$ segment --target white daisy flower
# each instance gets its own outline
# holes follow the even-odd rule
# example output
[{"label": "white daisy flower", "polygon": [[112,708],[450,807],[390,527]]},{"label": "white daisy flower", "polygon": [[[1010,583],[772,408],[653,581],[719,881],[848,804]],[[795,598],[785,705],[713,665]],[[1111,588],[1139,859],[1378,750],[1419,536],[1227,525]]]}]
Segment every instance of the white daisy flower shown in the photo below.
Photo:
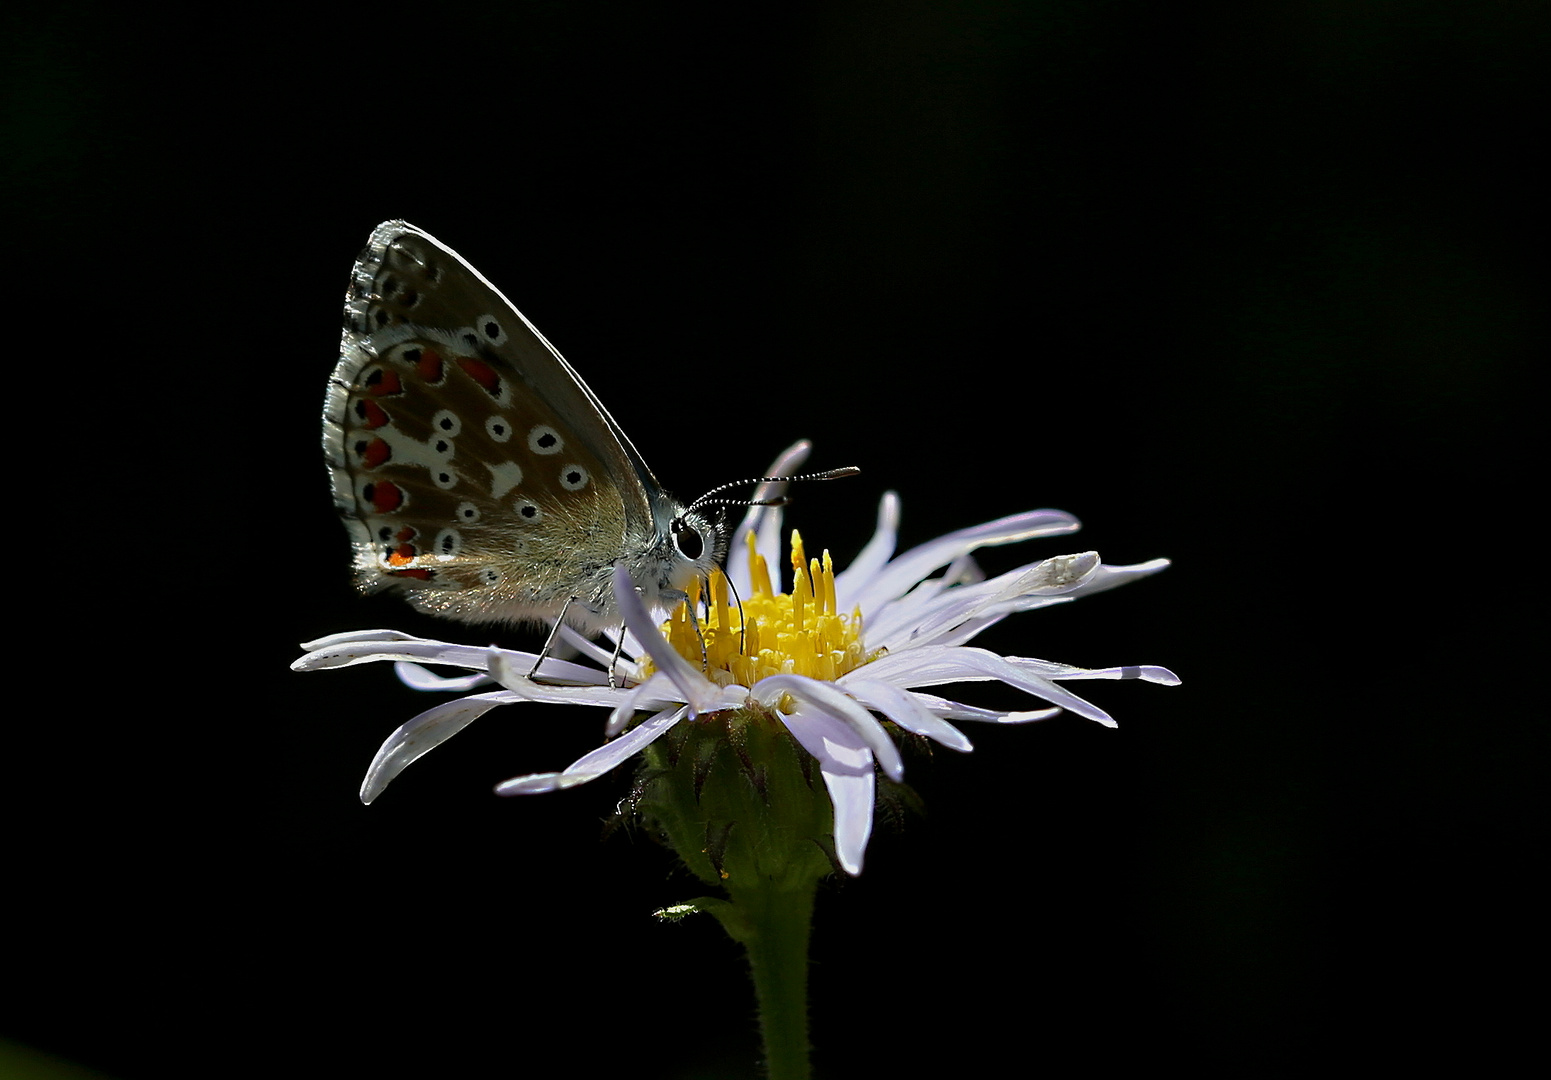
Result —
[{"label": "white daisy flower", "polygon": [[[894,556],[900,501],[891,493],[882,500],[875,534],[847,569],[835,573],[828,552],[809,560],[795,531],[791,539],[792,588],[779,593],[767,569],[777,561],[781,512],[772,506],[751,509],[724,576],[715,574],[703,615],[693,618],[683,606],[661,625],[643,606],[623,567],[616,567],[613,586],[626,631],[619,656],[565,627],[561,635],[594,665],[545,658],[537,680],[526,677],[537,659],[530,653],[457,645],[384,630],[340,634],[309,643],[294,670],[313,670],[393,659],[404,682],[419,689],[464,691],[492,681],[500,688],[444,702],[411,719],[386,740],[368,770],[360,796],[368,804],[408,765],[494,707],[524,701],[600,706],[611,709],[603,744],[560,771],[521,775],[496,786],[498,795],[536,794],[575,786],[604,775],[675,728],[737,713],[774,718],[813,759],[833,807],[833,860],[848,874],[859,874],[873,822],[876,769],[897,782],[905,767],[889,725],[965,753],[973,748],[957,722],[1024,723],[1068,711],[1112,727],[1110,714],[1061,685],[1084,679],[1135,679],[1175,686],[1179,679],[1165,668],[1147,665],[1088,669],[1037,659],[1001,655],[967,644],[976,634],[1011,614],[1066,602],[1157,572],[1169,564],[1164,558],[1132,566],[1108,566],[1092,551],[1049,558],[985,580],[970,555],[977,548],[1073,532],[1079,522],[1059,510],[1036,510],[954,532]],[[949,700],[924,688],[993,680],[1022,690],[1045,705],[1025,711],[1000,711]],[[421,664],[465,668],[476,674],[453,678],[434,675]],[[795,467],[807,450],[801,443],[777,465],[782,475]]]}]

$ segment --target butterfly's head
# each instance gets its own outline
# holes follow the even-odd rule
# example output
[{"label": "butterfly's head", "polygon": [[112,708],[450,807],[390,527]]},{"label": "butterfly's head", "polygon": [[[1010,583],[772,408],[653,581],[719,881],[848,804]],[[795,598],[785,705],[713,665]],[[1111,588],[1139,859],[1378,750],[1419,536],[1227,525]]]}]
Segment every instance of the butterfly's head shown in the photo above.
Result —
[{"label": "butterfly's head", "polygon": [[718,508],[710,514],[703,510],[687,509],[678,514],[670,521],[669,530],[675,551],[702,576],[712,568],[724,564],[728,546],[725,508]]},{"label": "butterfly's head", "polygon": [[[671,607],[686,598],[693,581],[708,581],[712,568],[724,567],[729,545],[727,509],[785,505],[784,484],[796,480],[832,479],[857,474],[856,467],[846,467],[823,472],[786,476],[767,476],[721,484],[686,506],[664,500],[656,506],[657,535],[648,555],[649,566],[635,567],[634,580],[664,607]],[[726,490],[752,484],[761,485],[753,499],[718,498]]]},{"label": "butterfly's head", "polygon": [[724,508],[701,508],[673,506],[659,527],[656,541],[647,552],[642,566],[634,567],[632,577],[645,593],[649,606],[653,601],[665,608],[670,608],[687,598],[695,582],[707,580],[712,569],[723,565],[728,549],[726,517]]}]

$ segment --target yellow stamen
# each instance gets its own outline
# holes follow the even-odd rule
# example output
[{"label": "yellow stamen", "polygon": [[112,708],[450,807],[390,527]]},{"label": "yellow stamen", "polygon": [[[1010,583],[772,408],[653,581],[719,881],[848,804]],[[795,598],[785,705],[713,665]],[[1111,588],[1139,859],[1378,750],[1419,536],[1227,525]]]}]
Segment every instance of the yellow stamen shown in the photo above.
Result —
[{"label": "yellow stamen", "polygon": [[[792,592],[775,593],[765,561],[754,550],[753,533],[747,537],[753,592],[736,604],[730,601],[728,585],[720,570],[712,570],[705,624],[698,629],[692,611],[699,598],[700,588],[691,589],[692,604],[681,604],[663,625],[664,636],[675,650],[698,669],[704,659],[706,676],[720,685],[739,684],[747,687],[770,675],[790,672],[830,682],[867,661],[860,611],[839,615],[835,594],[833,561],[827,550],[821,558],[807,559],[800,536],[794,529],[791,540]],[[649,675],[652,667],[648,658],[642,661]]]},{"label": "yellow stamen", "polygon": [[750,530],[746,537],[746,545],[750,565],[752,586],[755,595],[774,596],[775,591],[772,585],[766,561],[756,548],[756,537],[754,531]]},{"label": "yellow stamen", "polygon": [[794,576],[793,587],[791,595],[791,613],[790,626],[792,632],[801,631],[807,624],[808,609],[812,606],[812,595],[811,582],[800,559],[794,554],[793,560]]},{"label": "yellow stamen", "polygon": [[712,608],[711,615],[715,625],[724,629],[730,626],[728,602],[728,586],[725,576],[720,573],[711,578]]}]

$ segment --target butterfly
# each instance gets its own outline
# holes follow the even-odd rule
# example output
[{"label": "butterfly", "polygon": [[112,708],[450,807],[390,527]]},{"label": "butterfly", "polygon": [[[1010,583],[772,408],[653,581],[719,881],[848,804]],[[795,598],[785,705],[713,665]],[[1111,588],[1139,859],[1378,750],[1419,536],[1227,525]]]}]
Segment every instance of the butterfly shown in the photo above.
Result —
[{"label": "butterfly", "polygon": [[610,581],[615,563],[622,560],[648,607],[672,607],[726,555],[724,522],[668,495],[618,424],[564,358],[492,284],[460,256],[425,232],[401,220],[379,224],[354,267],[346,299],[339,360],[327,387],[322,437],[335,500],[352,540],[355,582],[362,591],[396,590],[422,612],[478,623],[541,624],[565,620],[595,630],[616,614]]}]

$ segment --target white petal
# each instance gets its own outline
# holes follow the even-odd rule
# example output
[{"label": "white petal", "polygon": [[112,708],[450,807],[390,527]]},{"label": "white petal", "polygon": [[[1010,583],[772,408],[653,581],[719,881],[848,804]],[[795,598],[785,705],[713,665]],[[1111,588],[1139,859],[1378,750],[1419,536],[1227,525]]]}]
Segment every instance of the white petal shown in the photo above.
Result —
[{"label": "white petal", "polygon": [[912,687],[970,681],[996,680],[1018,688],[1106,726],[1115,727],[1117,723],[1102,709],[1060,687],[1037,672],[1019,667],[989,651],[977,648],[931,645],[889,654],[869,664],[869,675],[900,686]]},{"label": "white petal", "polygon": [[611,739],[619,735],[637,713],[648,707],[647,703],[660,698],[672,698],[677,696],[677,689],[670,678],[661,672],[655,672],[645,681],[629,689],[620,701],[614,706],[605,727],[605,737]]},{"label": "white petal", "polygon": [[918,637],[905,637],[889,648],[893,651],[925,644],[953,646],[966,644],[988,628],[995,625],[1011,614],[1069,602],[1074,598],[1070,596],[1028,598],[996,605],[965,621]]},{"label": "white petal", "polygon": [[[612,708],[623,700],[628,690],[600,685],[552,685],[527,679],[508,671],[510,685],[505,685],[500,693],[504,695],[504,700],[600,706]],[[514,654],[502,654],[501,650],[486,650],[486,652],[508,657]]]},{"label": "white petal", "polygon": [[855,598],[881,571],[895,551],[900,513],[900,500],[895,492],[885,492],[879,506],[875,532],[864,547],[845,569],[834,575],[838,610],[848,613],[855,605]]},{"label": "white petal", "polygon": [[[623,730],[633,716],[640,711],[654,711],[680,704],[677,687],[667,675],[657,671],[645,682],[625,692],[613,709],[605,730],[605,736],[613,737]],[[737,686],[718,688],[718,695],[701,699],[696,716],[724,709],[736,708],[744,703],[748,695],[747,689]]]},{"label": "white petal", "polygon": [[387,629],[373,629],[375,630],[349,631],[332,634],[307,642],[302,643],[300,647],[307,652],[331,648],[335,644],[354,641],[368,642],[373,641],[400,641],[421,640],[412,635],[399,631]]},{"label": "white petal", "polygon": [[534,654],[507,651],[492,648],[488,650],[488,671],[504,687],[531,699],[532,693],[556,689],[585,689],[590,696],[597,689],[610,689],[609,700],[617,700],[618,688],[605,688],[606,673],[597,669],[545,657],[541,675],[531,679],[528,674],[533,668]]},{"label": "white petal", "polygon": [[821,772],[831,797],[837,858],[843,870],[852,876],[860,875],[872,826],[875,797],[875,777],[870,769],[861,773],[839,771],[821,766]]},{"label": "white petal", "polygon": [[1086,669],[1032,658],[1004,657],[1008,662],[1023,669],[1057,680],[1106,679],[1113,680],[1137,680],[1164,685],[1179,685],[1182,680],[1169,669],[1156,665],[1137,665],[1117,666],[1100,669]]},{"label": "white petal", "polygon": [[903,762],[897,747],[877,719],[864,707],[847,695],[834,684],[796,674],[780,674],[761,679],[751,690],[750,696],[768,707],[775,707],[783,694],[789,694],[795,699],[808,702],[816,709],[828,714],[852,729],[871,752],[887,776],[897,781],[903,777]]},{"label": "white petal", "polygon": [[546,772],[527,775],[507,780],[498,785],[495,790],[497,794],[505,796],[524,794],[542,794],[561,788],[559,781],[561,774],[557,772]]},{"label": "white petal", "polygon": [[479,673],[463,676],[441,676],[418,664],[406,661],[397,661],[394,665],[395,673],[404,684],[413,689],[424,691],[448,691],[463,692],[493,681],[489,675]]},{"label": "white petal", "polygon": [[[752,529],[756,535],[756,550],[762,555],[774,573],[786,562],[781,556],[781,541],[782,507],[777,506],[750,506],[736,529],[729,534],[730,549],[725,570],[736,591],[745,595],[753,589],[746,551],[745,538]],[[809,457],[812,446],[810,440],[799,440],[783,452],[763,475],[769,477],[788,476],[796,472]],[[751,502],[779,498],[789,485],[779,482],[758,484],[751,496]]]},{"label": "white petal", "polygon": [[293,671],[341,668],[367,662],[390,660],[487,670],[489,646],[468,646],[405,636],[391,638],[350,635],[335,635],[327,644],[306,654],[291,665]]},{"label": "white petal", "polygon": [[[902,648],[907,641],[912,645],[930,643],[945,645],[963,644],[1009,615],[1069,602],[1079,597],[1106,590],[1157,572],[1170,564],[1165,558],[1133,566],[1099,565],[1068,590],[1054,589],[1035,594],[1013,597],[987,604],[972,617],[956,625],[949,625],[952,619],[945,618],[936,626],[922,625],[910,628],[907,636],[899,628],[900,620],[892,617],[897,604],[883,608],[884,619],[895,626],[893,641],[871,631],[885,620],[876,620],[868,635],[869,644],[896,649]],[[1076,559],[1082,556],[1068,556],[1060,558]]]},{"label": "white petal", "polygon": [[689,705],[691,718],[717,706],[721,696],[717,687],[694,668],[669,645],[643,604],[623,563],[616,563],[613,575],[613,586],[616,603],[627,627],[641,643],[646,653],[651,656],[658,673],[666,676],[678,691],[677,699]]},{"label": "white petal", "polygon": [[[1099,554],[1092,551],[1042,560],[988,580],[941,590],[936,596],[923,592],[929,581],[900,601],[883,607],[868,627],[868,647],[894,650],[938,642],[957,644],[970,639],[974,634],[1011,613],[1059,603],[1080,589],[1100,568]],[[929,598],[923,603],[916,598],[923,595]]]},{"label": "white petal", "polygon": [[442,703],[418,715],[400,727],[382,744],[368,770],[360,792],[362,803],[370,804],[400,772],[416,760],[460,731],[490,708],[520,700],[507,691],[496,691]]},{"label": "white petal", "polygon": [[[608,641],[608,648],[602,647],[599,643],[587,638],[569,624],[562,624],[560,632],[562,639],[585,656],[595,661],[603,670],[603,681],[607,681],[607,671],[611,664],[616,664],[614,645],[618,640],[617,628],[610,628],[603,632]],[[616,682],[639,681],[639,670],[627,648],[621,652],[617,659]]]},{"label": "white petal", "polygon": [[817,760],[832,803],[837,858],[844,871],[854,876],[861,872],[864,853],[872,827],[875,790],[872,755],[856,730],[828,713],[814,710],[807,702],[801,702],[793,713],[781,715],[782,721],[797,740]]},{"label": "white petal", "polygon": [[497,785],[495,790],[498,795],[532,794],[577,786],[602,776],[641,750],[670,729],[686,715],[687,708],[681,705],[663,711],[644,721],[623,736],[590,752],[559,773],[543,773],[514,778]]},{"label": "white petal", "polygon": [[1081,525],[1073,516],[1057,510],[1038,510],[1015,515],[951,533],[917,547],[893,560],[854,597],[848,599],[846,606],[861,605],[866,616],[879,606],[902,595],[937,569],[950,563],[960,556],[981,547],[1010,543],[1032,538],[1076,531]]},{"label": "white petal", "polygon": [[868,707],[882,713],[904,730],[931,738],[938,743],[961,752],[970,752],[973,746],[965,735],[934,713],[912,692],[879,680],[850,677],[868,669],[864,667],[840,679],[838,684]]},{"label": "white petal", "polygon": [[1019,711],[1001,711],[972,706],[920,691],[911,691],[914,697],[936,715],[947,719],[1009,724],[1024,723],[1052,718],[1065,710],[1055,706],[1039,710]]},{"label": "white petal", "polygon": [[839,766],[856,771],[871,770],[874,766],[874,759],[865,742],[854,728],[830,713],[821,710],[804,700],[798,700],[792,713],[779,713],[783,722],[803,747],[818,761],[834,761]]},{"label": "white petal", "polygon": [[1105,565],[1077,591],[1081,596],[1103,591],[1158,572],[1170,566],[1170,559],[1158,558],[1144,563],[1120,566]]}]

